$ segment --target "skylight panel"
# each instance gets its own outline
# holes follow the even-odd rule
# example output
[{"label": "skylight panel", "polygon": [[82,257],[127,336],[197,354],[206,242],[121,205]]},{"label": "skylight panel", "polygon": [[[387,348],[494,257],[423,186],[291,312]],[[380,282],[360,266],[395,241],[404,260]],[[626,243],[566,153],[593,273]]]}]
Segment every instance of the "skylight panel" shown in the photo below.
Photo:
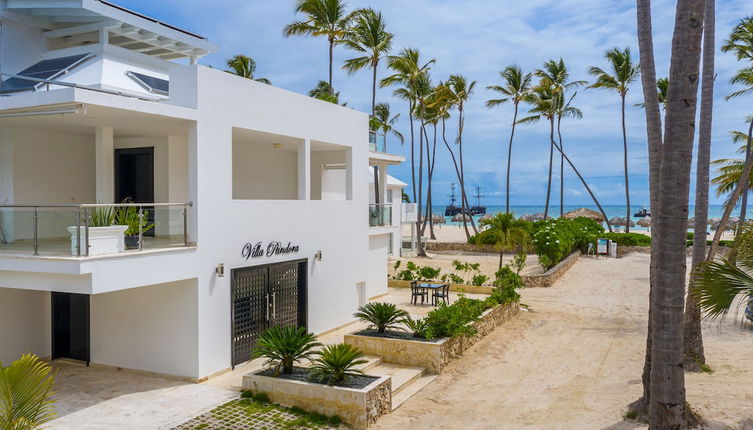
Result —
[{"label": "skylight panel", "polygon": [[151,76],[131,71],[127,71],[126,74],[150,93],[162,95],[169,95],[169,81]]},{"label": "skylight panel", "polygon": [[[67,73],[73,68],[87,60],[91,55],[89,53],[44,60],[38,62],[16,74],[16,77],[12,77],[0,83],[0,93],[6,93],[33,90],[37,89],[45,84],[37,79],[52,80]],[[28,77],[34,79],[24,79],[21,77]]]}]

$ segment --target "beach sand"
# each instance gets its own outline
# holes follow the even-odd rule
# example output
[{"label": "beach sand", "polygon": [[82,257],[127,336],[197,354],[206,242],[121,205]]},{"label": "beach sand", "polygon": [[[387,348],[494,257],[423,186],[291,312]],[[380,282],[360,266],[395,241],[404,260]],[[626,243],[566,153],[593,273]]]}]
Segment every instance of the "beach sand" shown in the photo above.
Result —
[{"label": "beach sand", "polygon": [[[639,397],[642,389],[640,377],[644,360],[648,301],[649,254],[634,254],[618,259],[584,257],[551,288],[530,288],[521,290],[522,302],[532,309],[496,330],[469,350],[462,359],[456,360],[433,382],[392,413],[380,419],[375,428],[450,429],[630,429],[646,427],[622,420],[627,405]],[[704,322],[704,338],[708,363],[714,370],[714,374],[686,374],[687,401],[704,416],[711,428],[753,428],[753,330],[749,323],[741,327],[739,316],[730,316],[726,322]]]}]

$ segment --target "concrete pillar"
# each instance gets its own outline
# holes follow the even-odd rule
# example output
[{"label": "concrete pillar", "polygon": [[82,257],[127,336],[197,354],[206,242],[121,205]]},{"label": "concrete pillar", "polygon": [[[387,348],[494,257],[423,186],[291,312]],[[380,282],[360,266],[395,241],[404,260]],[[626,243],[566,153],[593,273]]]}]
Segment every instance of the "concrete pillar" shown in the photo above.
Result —
[{"label": "concrete pillar", "polygon": [[354,174],[353,169],[354,159],[353,161],[354,155],[352,147],[347,147],[345,156],[346,162],[346,200],[353,200],[353,196],[354,186],[353,182],[354,180]]},{"label": "concrete pillar", "polygon": [[[198,236],[198,210],[199,206],[198,189],[198,182],[197,178],[198,174],[198,127],[195,121],[189,126],[188,137],[188,150],[187,159],[188,163],[187,180],[188,185],[187,189],[188,201],[193,203],[188,212],[188,229],[189,243],[197,244]],[[232,177],[229,187],[232,189]]]},{"label": "concrete pillar", "polygon": [[379,165],[378,171],[379,179],[379,188],[380,202],[387,204],[392,203],[387,200],[387,165]]},{"label": "concrete pillar", "polygon": [[306,139],[298,145],[298,200],[311,200],[311,147],[309,139]]},{"label": "concrete pillar", "polygon": [[95,128],[95,152],[96,174],[96,199],[98,203],[114,203],[114,149],[113,128],[100,126]]}]

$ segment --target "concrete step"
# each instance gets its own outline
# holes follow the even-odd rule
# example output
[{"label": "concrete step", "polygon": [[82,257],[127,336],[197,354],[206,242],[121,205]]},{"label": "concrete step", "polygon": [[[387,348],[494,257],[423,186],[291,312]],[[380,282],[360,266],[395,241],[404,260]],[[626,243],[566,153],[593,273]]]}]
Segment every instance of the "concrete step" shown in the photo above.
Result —
[{"label": "concrete step", "polygon": [[368,360],[367,363],[362,364],[354,367],[357,369],[362,371],[366,373],[370,373],[373,368],[383,363],[381,356],[364,355],[364,359]]},{"label": "concrete step", "polygon": [[420,377],[405,385],[402,388],[397,394],[393,393],[392,398],[392,409],[393,411],[403,404],[406,401],[425,387],[435,379],[436,379],[438,375],[432,374],[422,374]]},{"label": "concrete step", "polygon": [[383,376],[391,376],[391,388],[393,397],[411,382],[421,377],[425,372],[425,368],[419,367],[404,366],[391,363],[383,362],[371,368],[366,373],[370,375]]}]

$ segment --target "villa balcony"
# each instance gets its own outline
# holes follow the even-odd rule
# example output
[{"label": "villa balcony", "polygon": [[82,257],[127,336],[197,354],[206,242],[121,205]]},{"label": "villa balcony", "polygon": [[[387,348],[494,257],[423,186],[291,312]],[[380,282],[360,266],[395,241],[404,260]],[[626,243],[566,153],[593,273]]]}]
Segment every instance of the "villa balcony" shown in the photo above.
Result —
[{"label": "villa balcony", "polygon": [[386,134],[380,132],[370,131],[369,134],[369,159],[370,165],[397,165],[405,161],[405,158],[401,156],[388,153]]},{"label": "villa balcony", "polygon": [[392,204],[369,204],[369,227],[387,227],[392,226]]},{"label": "villa balcony", "polygon": [[122,203],[118,204],[23,205],[0,205],[0,257],[32,257],[79,260],[95,257],[127,256],[190,247],[187,226],[190,203]]}]

